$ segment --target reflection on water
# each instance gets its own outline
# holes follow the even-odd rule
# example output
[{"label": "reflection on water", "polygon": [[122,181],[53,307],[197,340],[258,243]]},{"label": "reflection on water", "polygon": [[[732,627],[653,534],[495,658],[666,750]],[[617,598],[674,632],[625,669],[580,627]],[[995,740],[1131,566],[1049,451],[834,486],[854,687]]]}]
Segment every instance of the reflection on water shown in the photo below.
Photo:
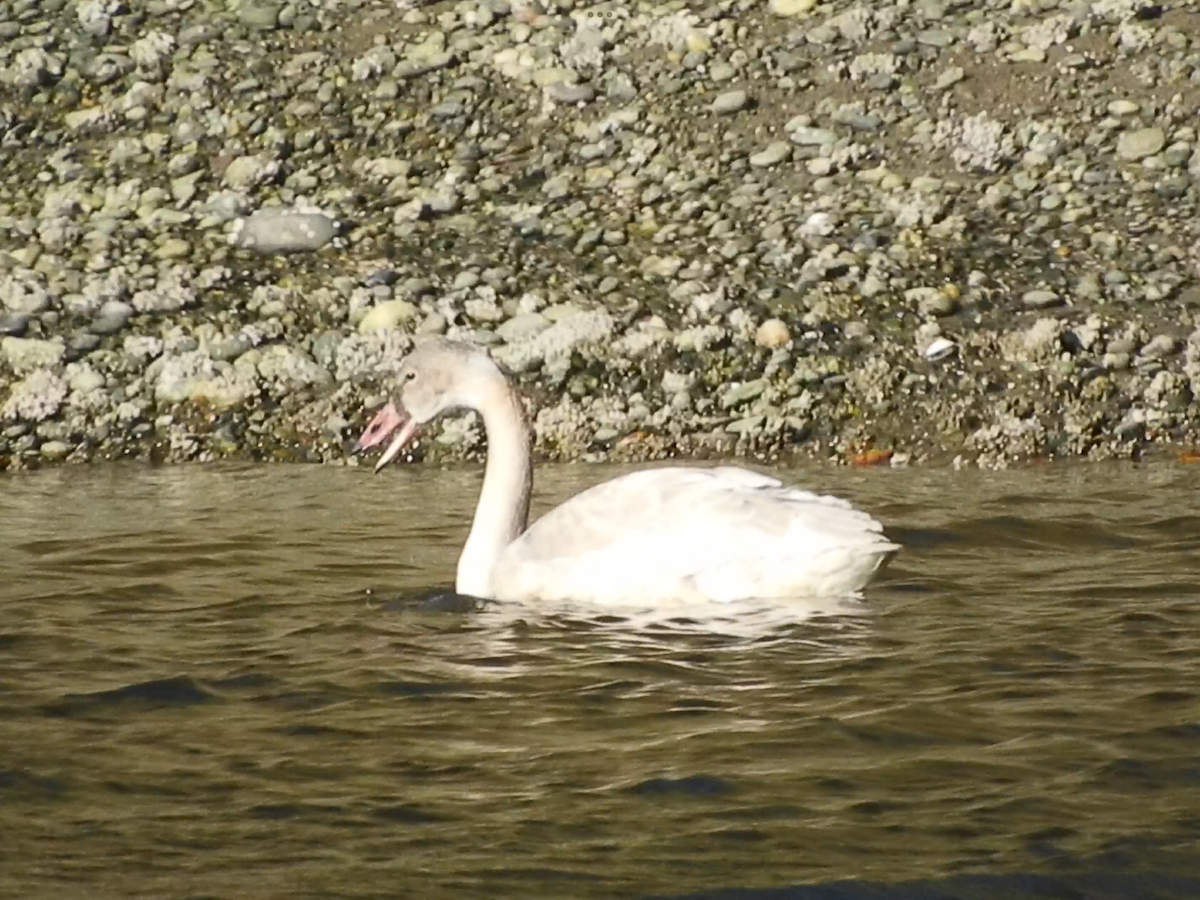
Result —
[{"label": "reflection on water", "polygon": [[[789,479],[829,487],[879,515],[907,548],[859,606],[803,610],[743,609],[716,619],[474,604],[446,592],[479,485],[476,469],[369,471],[303,467],[58,470],[5,477],[0,492],[0,896],[100,896],[359,897],[587,897],[692,895],[723,888],[764,888],[752,897],[1192,897],[1200,895],[1200,515],[1192,513],[1199,477],[1187,468],[1094,467],[999,473],[807,470]],[[542,507],[616,470],[577,466],[538,474]]]}]

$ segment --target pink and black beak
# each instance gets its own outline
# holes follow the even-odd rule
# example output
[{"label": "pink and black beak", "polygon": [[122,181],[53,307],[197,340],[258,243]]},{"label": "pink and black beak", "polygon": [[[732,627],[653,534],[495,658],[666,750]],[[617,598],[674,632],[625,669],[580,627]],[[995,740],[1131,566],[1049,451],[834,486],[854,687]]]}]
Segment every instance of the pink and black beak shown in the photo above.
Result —
[{"label": "pink and black beak", "polygon": [[418,423],[405,413],[398,410],[394,402],[390,402],[376,413],[354,446],[355,452],[363,452],[380,444],[388,438],[393,432],[397,432],[376,464],[375,471],[377,473],[394,458],[412,438],[416,431]]}]

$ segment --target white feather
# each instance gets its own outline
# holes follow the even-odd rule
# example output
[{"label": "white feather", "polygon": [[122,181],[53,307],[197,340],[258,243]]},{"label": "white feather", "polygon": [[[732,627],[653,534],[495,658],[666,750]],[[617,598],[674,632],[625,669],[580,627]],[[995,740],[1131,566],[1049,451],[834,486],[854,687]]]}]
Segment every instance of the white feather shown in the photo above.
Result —
[{"label": "white feather", "polygon": [[851,594],[859,592],[898,547],[883,536],[881,524],[843,500],[783,486],[779,480],[746,470],[726,467],[713,469],[663,468],[644,470],[593,487],[552,510],[506,548],[492,569],[491,592],[498,599],[528,600],[553,596],[604,604],[654,604]]}]

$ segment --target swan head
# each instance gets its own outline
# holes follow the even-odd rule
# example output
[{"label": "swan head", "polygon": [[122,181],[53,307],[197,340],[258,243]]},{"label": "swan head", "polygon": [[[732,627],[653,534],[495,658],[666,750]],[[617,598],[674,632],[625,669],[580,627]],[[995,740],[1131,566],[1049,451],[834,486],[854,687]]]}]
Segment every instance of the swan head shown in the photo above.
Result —
[{"label": "swan head", "polygon": [[398,373],[399,394],[376,413],[356,443],[356,451],[364,451],[380,444],[395,432],[394,436],[375,467],[377,472],[395,457],[412,438],[420,425],[426,424],[445,412],[466,408],[478,408],[485,396],[498,385],[505,385],[504,376],[486,352],[472,345],[442,338],[429,338],[418,344],[404,361]]}]

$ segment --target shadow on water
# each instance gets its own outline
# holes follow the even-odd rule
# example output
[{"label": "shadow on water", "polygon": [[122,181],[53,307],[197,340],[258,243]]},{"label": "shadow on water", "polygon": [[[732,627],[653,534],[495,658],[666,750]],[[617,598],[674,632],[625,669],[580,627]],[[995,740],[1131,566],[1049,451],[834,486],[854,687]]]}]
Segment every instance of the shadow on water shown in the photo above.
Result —
[{"label": "shadow on water", "polygon": [[[934,881],[917,881],[892,885],[849,881],[768,889],[728,889],[669,896],[669,900],[1134,900],[1176,900],[1187,897],[1200,897],[1200,879],[1149,873],[1094,872],[1090,873],[1055,875],[1017,873],[998,875],[968,875]],[[666,895],[655,900],[668,900]]]}]

